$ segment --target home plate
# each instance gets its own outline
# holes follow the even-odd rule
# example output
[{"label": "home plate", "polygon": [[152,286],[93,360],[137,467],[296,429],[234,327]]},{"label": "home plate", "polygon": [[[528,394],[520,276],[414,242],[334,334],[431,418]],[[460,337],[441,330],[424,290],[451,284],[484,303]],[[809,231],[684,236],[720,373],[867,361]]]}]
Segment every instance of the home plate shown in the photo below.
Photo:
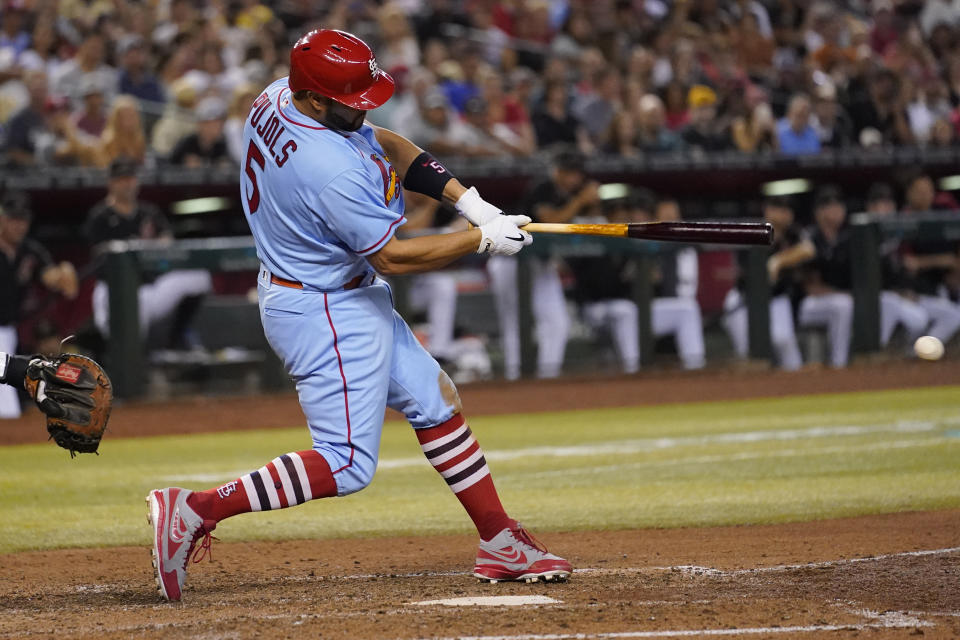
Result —
[{"label": "home plate", "polygon": [[515,596],[475,596],[414,602],[410,604],[421,606],[435,605],[454,606],[517,606],[530,605],[553,604],[561,603],[561,601],[543,595],[519,595]]}]

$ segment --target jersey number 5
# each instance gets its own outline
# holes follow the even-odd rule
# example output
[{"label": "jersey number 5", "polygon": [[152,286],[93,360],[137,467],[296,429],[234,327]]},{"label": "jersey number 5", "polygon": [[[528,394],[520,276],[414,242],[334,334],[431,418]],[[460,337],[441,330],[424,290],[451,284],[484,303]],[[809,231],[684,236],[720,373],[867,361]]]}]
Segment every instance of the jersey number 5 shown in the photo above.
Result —
[{"label": "jersey number 5", "polygon": [[249,213],[252,214],[256,212],[260,203],[260,194],[257,180],[257,176],[251,164],[255,163],[260,167],[261,171],[265,169],[265,157],[253,141],[250,141],[248,148],[245,164],[245,173],[250,180],[251,188],[247,201]]}]

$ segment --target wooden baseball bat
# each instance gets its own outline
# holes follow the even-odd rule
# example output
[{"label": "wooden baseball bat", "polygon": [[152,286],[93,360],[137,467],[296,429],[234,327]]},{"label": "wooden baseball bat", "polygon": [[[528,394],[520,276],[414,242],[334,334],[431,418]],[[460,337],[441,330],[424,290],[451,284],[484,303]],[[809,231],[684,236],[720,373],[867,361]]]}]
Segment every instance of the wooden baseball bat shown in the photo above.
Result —
[{"label": "wooden baseball bat", "polygon": [[656,241],[753,245],[770,245],[773,241],[773,230],[771,224],[764,222],[741,222],[677,221],[675,222],[654,222],[591,224],[531,223],[522,227],[526,231],[536,233],[574,234],[631,238]]}]

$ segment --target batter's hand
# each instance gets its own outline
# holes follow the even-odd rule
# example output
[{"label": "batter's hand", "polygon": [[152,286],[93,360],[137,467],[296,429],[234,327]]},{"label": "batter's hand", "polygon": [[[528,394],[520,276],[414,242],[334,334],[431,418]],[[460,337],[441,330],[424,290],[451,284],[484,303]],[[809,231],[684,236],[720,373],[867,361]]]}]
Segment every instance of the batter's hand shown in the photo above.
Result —
[{"label": "batter's hand", "polygon": [[523,247],[532,243],[533,239],[529,233],[518,228],[531,222],[531,218],[523,215],[498,215],[490,221],[479,226],[482,237],[477,253],[487,253],[497,255],[513,255],[519,252]]},{"label": "batter's hand", "polygon": [[475,187],[472,187],[464,192],[454,205],[460,215],[466,219],[476,227],[480,227],[489,222],[495,219],[503,213],[501,209],[483,200]]}]

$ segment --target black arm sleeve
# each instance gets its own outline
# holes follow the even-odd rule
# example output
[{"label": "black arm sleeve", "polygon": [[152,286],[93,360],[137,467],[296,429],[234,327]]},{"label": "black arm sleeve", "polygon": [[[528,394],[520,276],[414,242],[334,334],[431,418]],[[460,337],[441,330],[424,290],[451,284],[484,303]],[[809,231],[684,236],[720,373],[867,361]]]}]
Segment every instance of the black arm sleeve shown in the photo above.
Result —
[{"label": "black arm sleeve", "polygon": [[23,389],[27,366],[31,357],[25,356],[19,356],[3,354],[7,359],[8,357],[4,374],[0,379],[0,383],[2,383],[19,388]]},{"label": "black arm sleeve", "polygon": [[455,177],[428,152],[424,152],[415,158],[406,172],[403,183],[404,187],[411,191],[423,194],[441,202],[444,188],[448,181]]}]

